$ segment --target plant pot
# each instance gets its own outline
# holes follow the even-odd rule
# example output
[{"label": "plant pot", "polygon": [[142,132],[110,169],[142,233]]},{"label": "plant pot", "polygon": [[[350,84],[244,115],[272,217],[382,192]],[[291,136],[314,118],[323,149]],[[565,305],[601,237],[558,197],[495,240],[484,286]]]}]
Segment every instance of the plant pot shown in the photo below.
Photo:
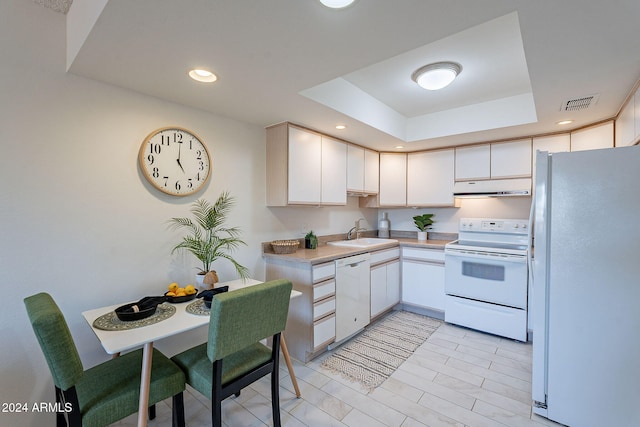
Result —
[{"label": "plant pot", "polygon": [[202,288],[204,287],[203,282],[205,275],[206,274],[196,274],[195,279],[196,282],[199,287]]},{"label": "plant pot", "polygon": [[418,241],[426,241],[427,239],[427,231],[418,231]]},{"label": "plant pot", "polygon": [[310,238],[305,238],[305,248],[308,249],[316,249],[317,247],[318,241],[317,237],[314,237]]}]

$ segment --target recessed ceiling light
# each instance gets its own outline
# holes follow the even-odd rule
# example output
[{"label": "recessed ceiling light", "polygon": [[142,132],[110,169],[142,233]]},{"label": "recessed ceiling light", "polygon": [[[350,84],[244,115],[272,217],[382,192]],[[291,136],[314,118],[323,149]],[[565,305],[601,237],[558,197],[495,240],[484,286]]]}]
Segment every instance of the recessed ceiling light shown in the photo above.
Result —
[{"label": "recessed ceiling light", "polygon": [[398,145],[394,147],[397,149],[402,149],[405,147],[402,145]]},{"label": "recessed ceiling light", "polygon": [[193,79],[200,82],[211,83],[217,81],[217,76],[213,73],[207,70],[201,69],[194,69],[189,71],[189,76]]},{"label": "recessed ceiling light", "polygon": [[352,4],[356,0],[320,0],[321,3],[325,6],[331,8],[337,9],[344,8]]},{"label": "recessed ceiling light", "polygon": [[420,68],[413,73],[411,77],[418,85],[427,90],[439,90],[451,84],[462,70],[462,68],[459,64],[451,62],[439,62],[435,63],[429,64]]},{"label": "recessed ceiling light", "polygon": [[568,124],[573,123],[573,120],[565,120],[557,122],[558,125],[564,125]]},{"label": "recessed ceiling light", "polygon": [[346,129],[347,126],[345,125],[336,125],[335,128],[339,130],[343,130]]}]

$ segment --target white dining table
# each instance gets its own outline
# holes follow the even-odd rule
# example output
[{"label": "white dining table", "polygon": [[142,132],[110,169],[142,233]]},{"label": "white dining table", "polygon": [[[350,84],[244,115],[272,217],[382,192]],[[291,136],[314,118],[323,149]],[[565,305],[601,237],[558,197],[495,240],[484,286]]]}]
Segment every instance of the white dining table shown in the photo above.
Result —
[{"label": "white dining table", "polygon": [[[121,353],[142,347],[143,351],[138,419],[138,427],[147,427],[147,414],[149,394],[153,344],[156,341],[200,327],[204,326],[209,324],[209,316],[197,315],[187,312],[186,308],[189,303],[173,304],[177,310],[168,320],[145,326],[124,330],[107,330],[99,329],[93,326],[95,320],[104,315],[113,311],[124,303],[89,310],[81,313],[99,340],[105,351],[115,357]],[[301,397],[299,389],[283,334],[281,338],[281,348],[297,397]],[[235,290],[259,284],[264,282],[253,279],[238,279],[222,283],[218,283],[216,287],[229,286],[229,291]],[[291,299],[302,294],[298,291],[292,290]]]}]

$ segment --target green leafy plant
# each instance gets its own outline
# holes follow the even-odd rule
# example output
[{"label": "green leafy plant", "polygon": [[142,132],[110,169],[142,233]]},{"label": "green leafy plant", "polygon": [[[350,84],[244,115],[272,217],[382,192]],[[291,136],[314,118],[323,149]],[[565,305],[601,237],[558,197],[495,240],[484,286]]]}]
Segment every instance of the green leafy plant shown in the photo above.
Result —
[{"label": "green leafy plant", "polygon": [[241,278],[249,278],[249,270],[237,262],[230,254],[241,245],[247,245],[244,241],[240,239],[240,230],[236,227],[223,227],[235,201],[228,192],[223,192],[213,205],[205,199],[197,199],[192,205],[191,209],[194,219],[186,218],[173,218],[169,220],[171,229],[185,229],[189,232],[172,250],[172,255],[175,251],[183,249],[191,252],[196,258],[202,262],[201,272],[205,273],[209,271],[213,262],[220,258],[230,261]]},{"label": "green leafy plant", "polygon": [[414,222],[417,228],[421,231],[425,231],[430,228],[430,227],[434,222],[431,218],[435,215],[433,214],[421,214],[423,215],[418,215],[413,217]]}]

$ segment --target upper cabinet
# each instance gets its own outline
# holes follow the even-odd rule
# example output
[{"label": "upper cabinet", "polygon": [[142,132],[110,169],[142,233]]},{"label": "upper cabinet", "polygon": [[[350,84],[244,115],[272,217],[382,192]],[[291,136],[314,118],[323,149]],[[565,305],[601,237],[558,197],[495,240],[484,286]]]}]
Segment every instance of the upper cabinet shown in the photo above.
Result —
[{"label": "upper cabinet", "polygon": [[531,139],[524,139],[515,141],[488,144],[466,147],[459,147],[455,149],[455,181],[465,181],[489,179],[516,178],[531,177]]},{"label": "upper cabinet", "polygon": [[615,122],[615,147],[634,145],[640,137],[640,87],[630,98],[618,116]]},{"label": "upper cabinet", "polygon": [[403,153],[380,153],[380,174],[379,207],[402,207],[406,206],[407,198],[407,154]]},{"label": "upper cabinet", "polygon": [[562,152],[570,152],[570,134],[566,133],[567,134],[560,134],[542,137],[533,138],[532,145],[533,156],[532,163],[532,176],[535,182],[536,165],[537,155],[537,151],[553,153]]},{"label": "upper cabinet", "polygon": [[608,122],[576,131],[571,132],[571,151],[579,151],[604,148],[612,148],[614,145],[614,125],[612,120]]},{"label": "upper cabinet", "polygon": [[570,140],[571,142],[570,134],[566,134],[560,134],[543,137],[539,137],[533,138],[533,159],[535,163],[535,159],[537,151],[545,151],[550,153],[563,152],[570,152]]},{"label": "upper cabinet", "polygon": [[346,205],[346,188],[347,148],[345,143],[287,123],[283,123],[267,128],[267,206],[302,205]]},{"label": "upper cabinet", "polygon": [[[346,205],[347,201],[346,183],[347,179],[347,145],[346,143],[322,135],[321,151],[322,155],[321,162],[321,192],[320,203],[334,205]],[[308,163],[310,158],[306,158]]]},{"label": "upper cabinet", "polygon": [[454,148],[424,152],[406,153],[380,153],[379,158],[380,171],[379,192],[376,198],[369,197],[361,199],[360,207],[370,207],[374,208],[387,207],[445,207],[456,206],[456,202],[453,196],[454,174]]},{"label": "upper cabinet", "polygon": [[621,111],[615,123],[615,146],[617,147],[633,145],[636,136],[635,127],[635,116],[634,118],[635,110],[634,100],[633,96]]},{"label": "upper cabinet", "polygon": [[466,180],[489,179],[491,172],[490,160],[491,158],[491,148],[489,144],[467,147],[459,147],[455,149],[455,180],[461,181]]},{"label": "upper cabinet", "polygon": [[347,144],[347,190],[349,193],[368,194],[377,194],[379,189],[379,156],[378,152],[350,144]]},{"label": "upper cabinet", "polygon": [[508,142],[491,144],[491,178],[495,179],[506,178],[515,178],[530,177],[532,165],[531,158],[532,149],[531,138]]},{"label": "upper cabinet", "polygon": [[316,204],[321,202],[321,179],[322,171],[321,167],[322,149],[322,139],[321,135],[305,131],[294,127],[290,127],[288,137],[288,149],[289,161],[287,166],[288,172],[287,174],[288,178],[287,184],[288,204]]},{"label": "upper cabinet", "polygon": [[454,149],[442,149],[444,150],[414,153],[409,153],[407,159],[407,205],[411,207],[430,206],[454,206],[455,201],[453,196],[454,184]]}]

